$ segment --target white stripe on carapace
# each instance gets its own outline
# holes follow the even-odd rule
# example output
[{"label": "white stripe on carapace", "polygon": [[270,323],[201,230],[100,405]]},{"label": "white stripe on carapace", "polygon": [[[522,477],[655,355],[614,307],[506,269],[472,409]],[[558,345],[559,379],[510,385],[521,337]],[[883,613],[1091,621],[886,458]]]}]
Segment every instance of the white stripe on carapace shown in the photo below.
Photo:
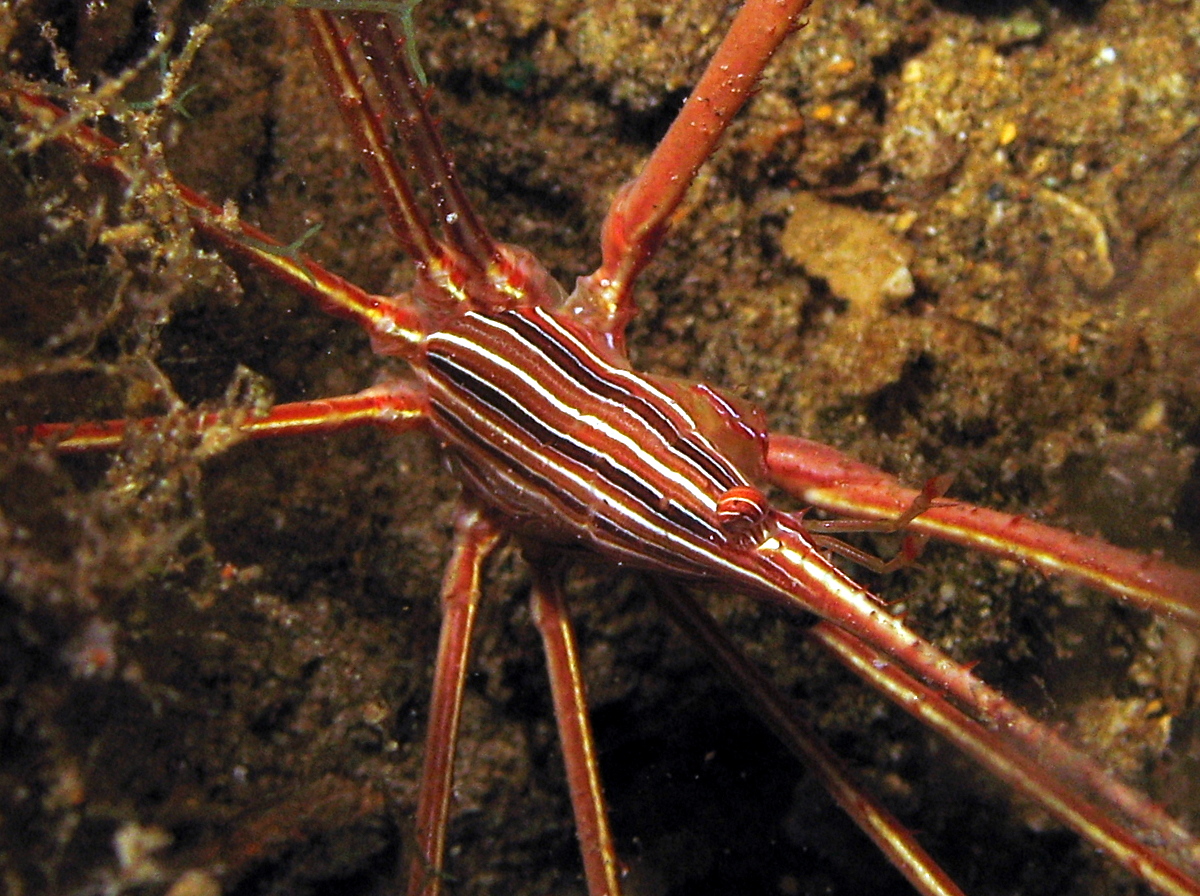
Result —
[{"label": "white stripe on carapace", "polygon": [[[487,317],[469,312],[465,318],[494,331],[502,331],[545,359],[550,370],[561,375],[559,381],[565,391],[579,391],[584,400],[573,404],[543,387],[543,383],[502,356],[466,336],[443,332],[432,335],[429,342],[445,341],[507,371],[539,397],[572,420],[581,420],[594,426],[612,441],[625,447],[667,481],[673,483],[706,509],[714,511],[717,498],[732,486],[749,484],[699,431],[693,418],[668,395],[634,374],[608,364],[589,347],[574,338],[570,339],[573,357],[591,362],[608,376],[599,378],[594,367],[591,372],[608,385],[618,387],[618,380],[629,386],[639,387],[652,399],[668,407],[683,424],[667,419],[682,441],[692,437],[706,456],[720,460],[733,482],[722,482],[670,442],[650,423],[635,413],[629,403],[616,402],[586,388],[583,383],[567,374],[559,363],[524,334],[509,325],[500,315]],[[668,452],[684,462],[685,469],[674,468],[660,461],[653,447],[640,444],[596,415],[584,412],[581,406],[588,401],[599,401],[625,413],[642,424],[664,452]],[[646,394],[636,395],[630,389],[621,389],[626,396],[653,406]],[[541,321],[557,324],[552,317],[539,309],[527,309],[539,313]],[[574,337],[567,328],[555,327],[565,337]],[[566,441],[574,441],[567,433],[557,430]],[[698,479],[711,487],[708,491],[696,483]],[[546,338],[554,341],[555,335],[546,333]],[[688,476],[688,467],[695,476]],[[653,409],[663,416],[660,408]]]},{"label": "white stripe on carapace", "polygon": [[[611,558],[654,570],[720,578],[828,616],[830,608],[814,597],[832,593],[874,610],[872,597],[827,562],[796,523],[772,511],[733,464],[698,429],[686,406],[645,378],[613,364],[568,325],[541,309],[525,308],[486,316],[471,312],[425,341],[432,423],[462,462],[464,481],[518,521],[603,552]],[[597,435],[591,444],[579,434],[581,421]],[[722,502],[727,521],[742,532],[722,529]],[[693,508],[669,496],[671,492],[694,503]]]},{"label": "white stripe on carapace", "polygon": [[[697,453],[687,459],[698,465],[711,464],[717,471],[707,471],[713,480],[727,489],[745,483],[745,476],[737,466],[729,461],[701,431],[690,413],[672,397],[643,376],[605,361],[579,333],[541,308],[527,309],[536,315],[541,326],[539,335],[547,335],[552,328],[558,339],[549,339],[549,344],[575,348],[571,355],[577,361],[593,361],[600,371],[582,365],[595,380],[620,392],[627,399],[624,403],[596,393],[596,399],[618,408],[629,409],[628,400],[634,400],[643,408],[652,412],[676,433],[682,445],[693,449]],[[648,420],[643,420],[667,450],[677,451],[681,446],[667,440]],[[675,414],[675,420],[643,395],[637,394],[637,389],[644,389]],[[737,415],[735,409],[717,392],[709,392],[710,399],[718,399],[731,416]],[[545,357],[553,363],[542,346],[534,346]]]},{"label": "white stripe on carapace", "polygon": [[[626,559],[636,564],[687,574],[714,571],[714,566],[737,570],[716,551],[716,545],[681,524],[670,528],[661,524],[661,516],[606,480],[612,491],[601,490],[559,461],[544,454],[538,456],[538,467],[527,466],[521,470],[524,481],[490,457],[485,447],[465,441],[461,435],[455,440],[458,451],[473,462],[475,470],[463,469],[479,491],[485,495],[496,487],[496,479],[501,479],[527,505],[535,502],[565,518],[582,516],[576,535],[606,549],[618,559]],[[487,431],[472,426],[434,398],[432,404],[443,417],[467,431]],[[469,414],[478,416],[473,405],[459,401],[458,406]],[[577,492],[585,493],[591,500],[581,499]]]},{"label": "white stripe on carapace", "polygon": [[[469,313],[467,324],[534,352],[545,362],[540,381],[485,344],[489,340],[442,330],[427,339],[428,375],[435,412],[450,428],[445,433],[477,470],[473,478],[485,494],[488,480],[510,490],[513,508],[530,508],[530,504],[582,518],[576,535],[621,556],[676,572],[750,572],[721,551],[727,540],[715,516],[716,503],[732,483],[716,479],[693,458],[674,449],[690,438],[689,448],[703,453],[733,484],[746,482],[708,440],[695,430],[694,420],[669,395],[629,372],[605,363],[592,348],[571,337],[555,343],[553,352],[502,319],[518,312],[486,317]],[[642,470],[608,457],[588,462],[580,457],[595,456],[594,448],[564,432],[564,423],[585,419],[613,443],[624,447]],[[575,393],[580,403],[598,402],[637,424],[652,443],[647,447],[594,414],[584,414],[561,397]],[[547,343],[572,335],[549,315],[525,309],[522,330],[551,323],[553,332],[538,328]],[[589,379],[638,400],[621,404],[590,390],[556,356],[567,355],[576,372],[583,366]],[[696,501],[712,521],[650,487],[654,473]],[[509,390],[502,395],[487,374],[501,373],[510,384],[528,390],[525,402]],[[674,442],[631,408],[631,404],[650,410],[672,430]],[[534,416],[529,395],[554,412],[552,421]],[[678,466],[664,464],[654,453],[663,450]],[[637,484],[636,490],[613,481],[615,474]],[[550,438],[537,438],[531,424]],[[576,503],[574,515],[561,503]],[[488,401],[487,390],[496,393],[495,400]]]},{"label": "white stripe on carapace", "polygon": [[[520,504],[528,497],[518,479],[503,472],[506,460],[527,478],[535,481],[536,490],[572,494],[567,486],[574,484],[581,493],[602,499],[590,501],[575,494],[584,516],[600,516],[591,508],[615,506],[617,499],[625,499],[621,506],[630,522],[645,526],[649,521],[662,519],[664,511],[675,510],[686,517],[691,526],[698,526],[709,534],[705,541],[724,541],[724,535],[719,528],[698,517],[686,506],[649,487],[645,479],[608,458],[602,460],[608,471],[573,457],[559,445],[549,444],[530,430],[530,424],[517,421],[482,395],[468,387],[449,389],[445,383],[435,379],[431,383],[431,403],[437,412],[457,425],[459,450],[469,446],[479,465],[487,466],[492,476],[504,473],[503,478],[514,486],[514,494],[521,494]],[[566,437],[541,419],[535,423],[553,437],[576,447],[581,454],[596,456],[589,445]],[[480,381],[478,373],[463,367],[450,358],[439,356],[436,363],[453,368],[479,386],[490,387]],[[620,474],[651,494],[650,502],[613,480],[613,473]],[[553,470],[569,481],[553,483],[546,474]],[[675,522],[678,527],[693,536],[697,533],[686,524]],[[516,411],[528,415],[526,409],[517,407]]]}]

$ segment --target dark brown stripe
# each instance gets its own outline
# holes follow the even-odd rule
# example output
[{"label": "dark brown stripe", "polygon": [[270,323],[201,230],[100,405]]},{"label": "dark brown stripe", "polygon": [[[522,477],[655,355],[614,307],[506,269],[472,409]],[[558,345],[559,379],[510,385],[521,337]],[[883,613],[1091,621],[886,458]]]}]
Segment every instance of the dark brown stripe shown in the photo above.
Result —
[{"label": "dark brown stripe", "polygon": [[[606,551],[641,564],[677,572],[703,573],[730,565],[722,552],[726,537],[716,513],[717,501],[728,489],[746,484],[734,466],[699,434],[687,412],[653,384],[624,371],[617,381],[603,358],[576,332],[539,309],[524,309],[487,317],[469,314],[425,342],[433,423],[467,466],[469,479],[510,493],[484,495],[513,514],[536,515],[538,507],[576,519],[561,528],[565,537],[591,541]],[[578,425],[585,415],[603,422],[592,435]],[[671,474],[647,462],[639,463],[638,444]],[[614,432],[633,443],[633,448],[616,439]]]}]

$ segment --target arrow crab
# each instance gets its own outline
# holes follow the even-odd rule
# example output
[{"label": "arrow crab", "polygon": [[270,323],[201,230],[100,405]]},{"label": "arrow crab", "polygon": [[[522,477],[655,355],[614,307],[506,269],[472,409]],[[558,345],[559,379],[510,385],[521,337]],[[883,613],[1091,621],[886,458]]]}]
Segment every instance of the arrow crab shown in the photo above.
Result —
[{"label": "arrow crab", "polygon": [[[195,30],[194,10],[171,7],[147,26],[130,9],[89,7],[35,36],[19,17],[7,31],[10,65],[61,74],[41,95],[114,116],[133,183],[123,187],[36,132],[87,133],[15,108],[12,142],[26,149],[4,174],[12,203],[4,392],[11,433],[34,423],[178,412],[150,429],[130,431],[114,458],[58,458],[16,440],[4,461],[6,714],[6,876],[29,891],[220,885],[233,890],[384,889],[409,870],[417,779],[438,616],[433,595],[448,548],[453,489],[428,444],[362,429],[305,441],[241,443],[236,430],[273,403],[352,393],[402,369],[238,259],[218,256],[195,233],[166,173],[224,202],[224,226],[244,215],[286,239],[322,224],[301,251],[384,294],[407,282],[342,133],[286,13],[240,10]],[[1124,32],[1116,3],[1087,22],[1052,9],[1041,18],[974,19],[913,4],[828,6],[764,79],[763,90],[704,174],[692,208],[642,279],[630,342],[637,367],[731,386],[764,407],[781,432],[803,432],[914,479],[954,471],[954,498],[917,517],[912,529],[965,499],[1107,532],[1135,546],[1185,552],[1194,533],[1196,397],[1195,293],[1172,221],[1186,218],[1195,129],[1178,8],[1146,12]],[[601,761],[632,890],[649,892],[897,890],[803,782],[804,774],[675,631],[657,617],[644,586],[590,566],[573,586]],[[654,144],[734,10],[637,8],[627,31],[610,34],[618,11],[500,3],[418,10],[419,48],[468,187],[503,240],[529,247],[566,283],[598,243],[603,210]],[[935,547],[913,568],[867,579],[885,603],[951,651],[1187,816],[1192,763],[1189,633],[1035,572]],[[707,606],[823,730],[973,892],[1095,892],[1128,886],[1039,808],[1009,804],[947,750],[846,684],[788,614],[717,594]],[[485,601],[467,694],[446,890],[482,893],[517,878],[532,892],[580,890],[550,708],[525,602]],[[915,291],[878,304],[854,302],[797,242],[799,193],[866,208],[914,245]],[[1160,70],[1131,101],[1112,69],[1142,55]],[[501,554],[488,595],[529,589],[521,564]],[[1025,104],[1026,85],[1050,81],[1066,97],[1054,117]],[[1167,850],[1183,872],[1174,892],[1195,892],[1186,839]],[[241,244],[286,264],[298,251],[243,234]],[[821,448],[779,438],[788,459],[819,460]],[[845,516],[838,487],[801,496]],[[1083,73],[1054,74],[1054,50],[1088,66]],[[1194,576],[1180,572],[1171,596],[1194,599]],[[199,432],[185,408],[216,414]],[[1180,183],[1169,204],[1149,200]]]}]

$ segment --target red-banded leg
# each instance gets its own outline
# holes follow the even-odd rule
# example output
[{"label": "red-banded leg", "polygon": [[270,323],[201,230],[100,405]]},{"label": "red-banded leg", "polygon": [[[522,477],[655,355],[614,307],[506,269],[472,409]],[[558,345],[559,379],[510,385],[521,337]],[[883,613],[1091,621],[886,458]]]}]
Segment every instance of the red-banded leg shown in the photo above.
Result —
[{"label": "red-banded leg", "polygon": [[1042,753],[1027,753],[1003,735],[1004,730],[992,730],[958,709],[935,689],[923,684],[853,635],[827,623],[818,623],[810,632],[814,640],[868,684],[979,763],[998,778],[1029,797],[1048,812],[1161,893],[1183,896],[1197,893],[1197,882],[1182,869],[1195,867],[1194,848],[1190,853],[1186,837],[1163,844],[1157,837],[1161,827],[1142,827],[1105,807],[1106,793],[1092,791],[1057,773],[1064,763],[1073,770],[1077,764],[1071,757],[1058,755],[1051,743]]},{"label": "red-banded leg", "polygon": [[483,567],[502,537],[494,525],[469,499],[463,498],[456,513],[454,549],[443,581],[441,594],[442,618],[430,706],[416,824],[417,853],[411,862],[408,883],[408,896],[435,896],[440,893],[443,879],[446,835],[453,784],[454,765],[464,688],[470,654],[470,642],[482,587]]},{"label": "red-banded leg", "polygon": [[856,781],[845,765],[805,720],[801,708],[782,694],[724,634],[690,594],[671,582],[659,579],[655,585],[655,593],[661,605],[679,628],[699,646],[760,718],[820,782],[838,804],[919,892],[928,896],[962,896],[962,892],[917,841],[911,832]]},{"label": "red-banded leg", "polygon": [[[1049,772],[1081,791],[1132,830],[1149,848],[1161,848],[1174,861],[1194,875],[1200,870],[1200,850],[1191,834],[1148,798],[1109,775],[1099,763],[1034,718],[1008,698],[907,627],[904,621],[884,611],[872,595],[822,562],[813,560],[816,550],[806,536],[800,535],[800,522],[791,534],[781,526],[769,552],[792,570],[795,581],[793,590],[764,592],[764,596],[802,612],[815,613],[871,645],[920,680],[931,685],[975,720],[1001,735],[1021,754],[1045,765]],[[1192,892],[1200,892],[1191,880]]]},{"label": "red-banded leg", "polygon": [[[352,395],[277,405],[258,415],[250,411],[223,413],[210,412],[193,414],[192,426],[196,433],[224,448],[237,441],[271,439],[318,432],[325,433],[366,426],[378,427],[393,433],[400,433],[420,426],[427,414],[427,401],[423,395],[398,383],[387,383]],[[38,444],[52,444],[55,451],[63,454],[118,449],[130,428],[150,428],[162,422],[162,418],[149,418],[141,421],[114,420],[95,423],[55,423],[38,425],[29,430],[32,441]]]},{"label": "red-banded leg", "polygon": [[[1183,896],[1196,893],[1196,884],[1167,856],[1156,851],[1157,843],[1142,843],[1130,828],[1118,822],[1088,797],[1087,791],[1074,788],[1055,774],[1054,761],[1045,762],[1025,754],[1020,747],[955,707],[936,690],[921,683],[888,658],[840,628],[821,621],[810,629],[810,636],[828,652],[881,693],[1015,789],[1025,794],[1112,858],[1162,892]],[[857,784],[846,768],[803,719],[803,709],[780,693],[750,661],[735,647],[691,596],[670,582],[658,582],[655,590],[661,604],[684,633],[703,649],[760,718],[812,772],[842,808],[918,891],[929,896],[945,896],[961,892],[910,833],[876,798]]]},{"label": "red-banded leg", "polygon": [[589,896],[620,896],[619,868],[603,795],[575,636],[567,613],[561,585],[561,569],[555,565],[548,569],[536,565],[531,601],[533,617],[541,635],[546,655],[555,713]]},{"label": "red-banded leg", "polygon": [[[164,176],[163,184],[187,209],[191,222],[198,230],[275,279],[294,288],[327,313],[355,322],[370,336],[374,349],[382,354],[409,355],[423,335],[423,323],[406,296],[375,296],[323,267],[186,186]],[[0,101],[43,131],[56,134],[57,140],[78,152],[89,164],[107,171],[123,181],[130,182],[136,177],[119,155],[117,144],[91,127],[77,123],[63,131],[72,120],[65,111],[44,98],[24,90],[0,91]]]},{"label": "red-banded leg", "polygon": [[[1070,575],[1093,587],[1195,628],[1200,627],[1200,574],[1161,560],[1035,522],[1022,516],[995,511],[948,499],[937,499],[907,524],[906,530],[1026,564],[1048,575]],[[768,452],[768,472],[774,483],[805,502],[840,516],[895,519],[921,498],[921,492],[902,486],[894,477],[825,445],[796,437],[771,435]]]},{"label": "red-banded leg", "polygon": [[766,65],[811,0],[748,0],[738,11],[726,35],[667,132],[635,178],[624,186],[611,205],[601,229],[602,264],[594,273],[580,280],[568,303],[590,327],[606,334],[616,346],[624,348],[625,327],[635,312],[631,286],[667,233],[673,216],[704,161],[708,159],[728,124],[753,92]]}]

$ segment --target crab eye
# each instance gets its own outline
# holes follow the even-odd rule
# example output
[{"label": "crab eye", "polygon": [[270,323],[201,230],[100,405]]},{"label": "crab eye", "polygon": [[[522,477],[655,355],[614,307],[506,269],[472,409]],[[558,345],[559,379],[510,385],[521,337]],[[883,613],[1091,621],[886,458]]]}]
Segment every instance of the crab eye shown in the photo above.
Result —
[{"label": "crab eye", "polygon": [[717,500],[716,513],[721,527],[733,532],[742,532],[762,521],[768,509],[767,499],[761,491],[751,486],[735,486],[722,494]]}]

